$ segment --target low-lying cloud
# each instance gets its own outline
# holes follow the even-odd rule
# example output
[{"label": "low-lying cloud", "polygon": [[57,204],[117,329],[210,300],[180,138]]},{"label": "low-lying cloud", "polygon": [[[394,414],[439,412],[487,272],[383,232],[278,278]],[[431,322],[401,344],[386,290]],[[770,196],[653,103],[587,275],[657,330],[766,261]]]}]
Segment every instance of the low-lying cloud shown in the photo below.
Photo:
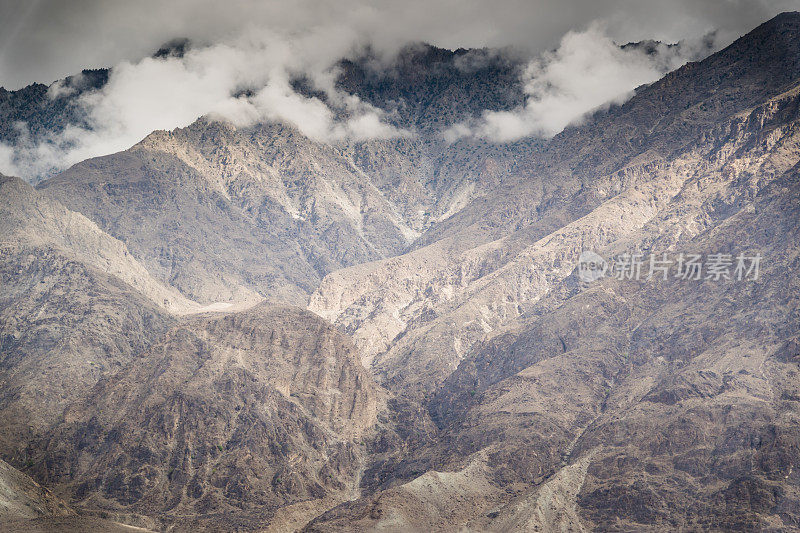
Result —
[{"label": "low-lying cloud", "polygon": [[[286,122],[313,139],[329,142],[409,135],[387,124],[382,111],[334,88],[337,61],[367,47],[386,58],[410,42],[425,42],[444,47],[514,47],[533,59],[523,78],[528,96],[527,106],[511,112],[487,113],[472,123],[458,125],[447,132],[448,137],[478,136],[501,142],[529,135],[550,136],[598,107],[625,100],[636,86],[651,82],[691,57],[689,42],[696,42],[711,29],[718,29],[717,43],[722,45],[780,11],[800,7],[800,0],[567,0],[499,0],[495,3],[469,0],[410,0],[401,4],[392,0],[292,1],[231,0],[223,3],[212,0],[83,0],[76,2],[46,0],[24,3],[0,0],[0,85],[13,90],[33,81],[48,82],[86,68],[113,66],[112,76],[103,89],[76,94],[75,85],[55,84],[49,91],[51,99],[75,97],[86,115],[85,123],[69,125],[61,132],[44,137],[28,135],[27,125],[20,122],[14,146],[0,145],[0,171],[35,179],[88,158],[126,149],[155,130],[185,126],[202,116],[223,119],[242,126],[265,120]],[[195,45],[182,56],[146,57],[162,43],[184,35]],[[616,44],[650,38],[670,42],[687,39],[680,48],[660,46],[651,54]],[[296,92],[290,80],[304,78],[324,99]],[[602,19],[606,25],[591,24]]]},{"label": "low-lying cloud", "polygon": [[[295,127],[303,134],[316,141],[327,142],[395,137],[409,134],[382,121],[382,112],[350,94],[343,94],[335,88],[336,63],[341,57],[321,52],[313,45],[323,37],[310,35],[303,39],[287,40],[270,33],[252,32],[233,41],[189,49],[182,56],[149,57],[137,62],[124,62],[114,67],[107,84],[99,90],[88,91],[80,95],[76,104],[85,111],[87,125],[72,125],[43,139],[33,140],[24,123],[17,124],[19,136],[14,146],[0,145],[0,170],[30,179],[46,175],[91,157],[117,152],[128,148],[155,130],[187,126],[202,116],[227,121],[240,128],[266,121],[282,122]],[[47,92],[50,99],[69,98],[76,92],[75,83],[56,82]],[[324,93],[324,99],[297,93],[291,80],[299,76],[307,80],[315,91]]]},{"label": "low-lying cloud", "polygon": [[499,142],[513,141],[528,136],[550,137],[560,132],[567,126],[578,122],[589,113],[611,105],[623,103],[631,96],[635,87],[655,81],[688,61],[699,59],[709,54],[714,46],[713,34],[692,42],[686,41],[670,46],[662,43],[650,42],[621,46],[610,38],[602,24],[593,22],[586,31],[570,31],[563,37],[558,48],[530,62],[525,71],[523,78],[527,100],[523,107],[510,111],[487,111],[475,122],[457,124],[443,133],[449,142],[464,137],[480,137]]}]

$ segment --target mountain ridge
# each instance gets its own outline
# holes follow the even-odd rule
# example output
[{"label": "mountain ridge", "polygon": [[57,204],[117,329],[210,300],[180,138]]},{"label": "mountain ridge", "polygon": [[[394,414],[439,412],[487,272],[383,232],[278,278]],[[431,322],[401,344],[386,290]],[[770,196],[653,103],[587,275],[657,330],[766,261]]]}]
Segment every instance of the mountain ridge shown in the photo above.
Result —
[{"label": "mountain ridge", "polygon": [[[155,132],[127,151],[83,162],[36,187],[1,177],[4,194],[0,311],[0,411],[5,417],[1,457],[82,513],[158,530],[374,531],[671,530],[779,531],[800,529],[800,280],[800,13],[786,13],[758,27],[727,48],[638,89],[631,99],[590,116],[551,139],[496,145],[475,138],[446,143],[422,132],[418,137],[325,145],[276,123],[240,128],[205,120],[172,132]],[[485,97],[499,109],[518,101],[505,91],[510,65],[489,68],[463,88],[454,61],[471,53],[423,49],[402,59],[392,81],[353,65],[342,80],[388,102],[403,96],[416,102],[399,118],[427,126],[457,100],[451,119],[467,115]],[[577,264],[586,250],[610,259],[627,254],[666,256],[759,255],[759,276],[684,279],[674,263],[666,277],[582,279]],[[160,301],[166,293],[201,302],[240,303],[241,308],[196,308],[184,314]],[[437,86],[428,101],[418,95],[429,83]]]}]

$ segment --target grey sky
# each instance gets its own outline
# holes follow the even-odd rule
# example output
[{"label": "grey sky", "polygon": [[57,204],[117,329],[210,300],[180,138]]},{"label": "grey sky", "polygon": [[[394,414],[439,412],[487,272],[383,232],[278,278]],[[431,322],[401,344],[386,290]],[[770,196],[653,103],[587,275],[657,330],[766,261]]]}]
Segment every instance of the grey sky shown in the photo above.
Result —
[{"label": "grey sky", "polygon": [[279,1],[228,0],[224,2],[204,0],[140,0],[136,2],[115,0],[0,0],[0,85],[12,89],[36,81],[48,83],[84,68],[114,65],[123,59],[138,60],[172,37],[185,36],[208,44],[248,29],[294,35],[323,24],[342,30],[331,38],[354,43],[369,41],[389,50],[405,42],[422,40],[448,48],[515,45],[538,52],[558,44],[559,39],[570,29],[582,28],[598,18],[607,21],[610,35],[619,42],[651,38],[672,41],[699,35],[711,29],[719,29],[725,38],[733,39],[780,11],[800,9],[800,0],[498,0],[388,1],[344,0],[324,2],[319,0]]}]

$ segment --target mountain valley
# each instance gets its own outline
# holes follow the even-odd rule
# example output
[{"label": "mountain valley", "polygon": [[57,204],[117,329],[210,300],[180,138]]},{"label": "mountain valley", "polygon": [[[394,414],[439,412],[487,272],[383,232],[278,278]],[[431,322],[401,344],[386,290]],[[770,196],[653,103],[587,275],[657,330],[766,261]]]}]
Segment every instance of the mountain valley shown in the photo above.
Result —
[{"label": "mountain valley", "polygon": [[[35,184],[0,175],[0,508],[2,531],[800,531],[800,24],[800,13],[783,13],[703,60],[693,61],[634,91],[628,100],[597,109],[550,139],[529,137],[503,144],[473,135],[449,140],[442,132],[492,111],[510,111],[526,104],[522,59],[511,52],[408,46],[387,65],[368,58],[342,60],[336,88],[380,110],[397,136],[325,142],[278,121],[240,127],[207,115],[184,128],[153,132],[128,150],[84,161]],[[0,117],[24,119],[44,135],[80,118],[72,103],[43,105],[45,88],[0,93]],[[579,263],[587,250],[606,258],[643,257],[641,278],[611,270],[597,280],[582,277]],[[729,257],[727,275],[681,276],[683,257]],[[655,257],[682,258],[663,275],[645,276]],[[82,92],[100,90],[114,71],[93,71]],[[758,268],[737,277],[738,257],[758,258]],[[14,128],[4,128],[0,140],[14,139]]]}]

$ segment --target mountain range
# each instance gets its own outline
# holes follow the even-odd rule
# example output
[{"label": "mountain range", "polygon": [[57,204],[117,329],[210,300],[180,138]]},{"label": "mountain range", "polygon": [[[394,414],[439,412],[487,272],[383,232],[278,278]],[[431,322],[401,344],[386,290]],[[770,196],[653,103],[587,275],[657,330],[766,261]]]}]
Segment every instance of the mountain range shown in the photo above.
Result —
[{"label": "mountain range", "polygon": [[[146,529],[160,531],[800,531],[800,233],[800,13],[783,13],[717,52],[637,89],[627,101],[598,110],[550,139],[530,138],[502,144],[475,137],[446,140],[440,132],[488,111],[514,110],[525,104],[521,59],[502,51],[408,47],[387,67],[365,59],[341,61],[337,87],[378,108],[406,135],[383,139],[324,142],[306,137],[290,124],[268,122],[242,128],[204,116],[186,128],[154,132],[126,151],[87,160],[33,185],[14,177],[0,177],[0,415],[0,515],[14,530]],[[37,85],[13,92],[0,91],[0,140],[14,142],[13,121],[23,120],[40,136],[83,120],[74,99],[48,97],[48,87]],[[651,257],[728,256],[728,276],[682,277],[675,264],[664,276],[609,275],[590,282],[579,273],[580,256],[588,250],[607,258]],[[58,83],[91,92],[108,82],[104,69]],[[736,277],[737,257],[759,258],[759,271]]]}]

